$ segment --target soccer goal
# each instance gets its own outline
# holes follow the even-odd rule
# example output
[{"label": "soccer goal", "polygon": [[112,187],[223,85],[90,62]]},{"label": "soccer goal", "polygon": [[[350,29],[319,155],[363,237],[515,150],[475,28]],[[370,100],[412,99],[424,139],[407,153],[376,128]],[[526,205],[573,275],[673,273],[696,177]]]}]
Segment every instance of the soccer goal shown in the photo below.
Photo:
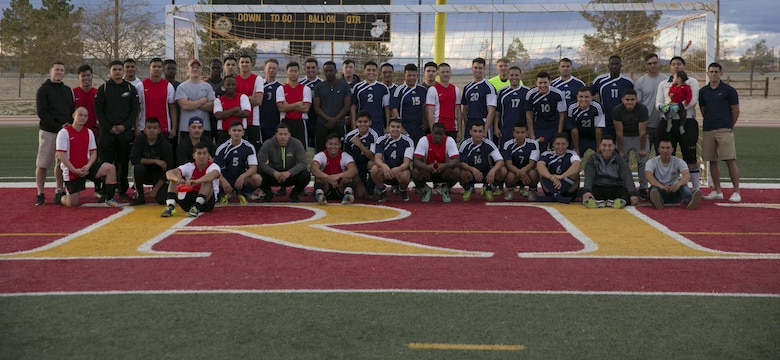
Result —
[{"label": "soccer goal", "polygon": [[363,61],[389,62],[397,66],[409,63],[421,65],[428,61],[448,62],[456,73],[469,69],[472,58],[483,57],[490,64],[489,71],[495,73],[494,62],[505,56],[525,71],[540,70],[551,64],[550,72],[555,75],[558,60],[565,57],[573,60],[577,76],[584,80],[606,71],[607,58],[615,53],[623,58],[623,73],[639,76],[644,70],[643,55],[653,52],[658,53],[661,59],[668,59],[675,55],[683,55],[688,62],[687,70],[703,80],[706,64],[714,60],[715,34],[715,7],[713,3],[695,2],[669,3],[552,4],[522,5],[503,5],[481,4],[473,5],[172,5],[166,6],[166,52],[168,57],[187,59],[200,44],[192,29],[208,33],[208,41],[239,41],[244,44],[257,43],[258,60],[274,56],[281,62],[302,59],[311,56],[321,60],[333,60],[339,63],[348,58],[355,60],[360,70]]}]

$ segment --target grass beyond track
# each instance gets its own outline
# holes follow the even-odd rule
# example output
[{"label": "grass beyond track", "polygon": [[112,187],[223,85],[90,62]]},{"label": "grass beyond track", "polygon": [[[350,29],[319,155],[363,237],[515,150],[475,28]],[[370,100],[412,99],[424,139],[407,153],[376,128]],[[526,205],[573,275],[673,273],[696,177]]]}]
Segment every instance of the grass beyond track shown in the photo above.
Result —
[{"label": "grass beyond track", "polygon": [[[582,359],[780,359],[780,298],[768,298],[653,295],[578,295],[439,293],[251,293],[247,294],[131,294],[0,297],[2,332],[0,344],[5,359],[78,358],[187,358],[220,359],[256,358],[273,359],[555,359],[573,358]],[[460,345],[521,345],[525,350],[440,350],[410,349],[409,343],[442,344],[444,348]]]}]

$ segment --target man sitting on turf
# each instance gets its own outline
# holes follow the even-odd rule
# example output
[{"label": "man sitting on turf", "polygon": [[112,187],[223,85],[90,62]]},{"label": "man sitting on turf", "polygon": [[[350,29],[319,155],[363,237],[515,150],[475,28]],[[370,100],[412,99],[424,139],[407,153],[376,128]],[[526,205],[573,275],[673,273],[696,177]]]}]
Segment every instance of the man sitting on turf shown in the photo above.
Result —
[{"label": "man sitting on turf", "polygon": [[234,120],[230,125],[228,135],[229,133],[230,139],[218,147],[214,161],[221,169],[220,184],[223,191],[220,200],[221,204],[226,205],[229,201],[231,194],[235,191],[240,203],[245,206],[248,203],[247,198],[255,189],[259,187],[262,181],[262,177],[257,173],[258,163],[258,159],[253,145],[243,138],[244,134],[244,128],[242,120]]},{"label": "man sitting on turf", "polygon": [[645,170],[646,179],[651,186],[650,195],[650,200],[654,208],[659,209],[664,209],[664,204],[677,203],[681,202],[690,210],[695,209],[702,198],[702,194],[700,190],[696,190],[692,193],[690,189],[687,185],[690,179],[690,174],[688,166],[683,160],[672,155],[673,149],[671,140],[663,139],[659,141],[657,148],[659,155],[649,160],[646,165]]},{"label": "man sitting on turf", "polygon": [[419,140],[414,153],[412,177],[417,187],[421,187],[423,195],[421,202],[429,202],[432,190],[427,184],[428,181],[439,184],[443,202],[450,202],[449,189],[457,183],[460,175],[458,165],[460,157],[457,146],[453,138],[445,135],[445,126],[441,123],[434,123],[431,134],[424,136]]},{"label": "man sitting on turf", "polygon": [[146,118],[144,129],[140,135],[136,137],[133,143],[130,155],[130,160],[132,167],[136,197],[130,205],[136,206],[145,204],[144,184],[153,185],[150,196],[156,200],[160,205],[164,204],[166,199],[165,180],[165,174],[168,169],[173,168],[174,158],[172,147],[165,137],[161,135],[160,120],[156,118]]},{"label": "man sitting on turf", "polygon": [[[208,212],[214,209],[216,195],[215,191],[219,188],[220,169],[218,165],[210,161],[209,146],[204,142],[198,142],[194,147],[192,156],[194,161],[167,171],[166,176],[169,181],[168,194],[166,202],[168,207],[161,213],[161,217],[170,217],[176,215],[175,205],[178,203],[183,209],[189,209],[188,217],[196,217],[202,212]],[[184,185],[184,188],[177,189],[177,185]]]},{"label": "man sitting on turf", "polygon": [[[100,178],[105,178],[105,184],[106,194],[114,194],[117,186],[116,168],[110,163],[104,163],[98,162],[97,147],[94,134],[85,125],[89,117],[87,109],[79,106],[73,114],[73,124],[67,125],[58,132],[56,139],[56,153],[62,170],[64,183],[67,192],[58,192],[55,197],[55,203],[71,207],[77,206],[79,202],[79,192],[85,189],[85,184],[87,179],[94,181]],[[112,198],[105,200],[106,206],[117,207],[123,206]]]},{"label": "man sitting on turf", "polygon": [[375,145],[374,165],[371,169],[371,178],[375,185],[375,192],[379,197],[379,202],[386,202],[388,195],[385,184],[397,186],[403,201],[409,201],[409,196],[407,191],[411,178],[410,164],[413,158],[414,146],[412,140],[408,136],[401,133],[403,127],[401,119],[395,118],[391,118],[388,128],[390,132],[380,137]]},{"label": "man sitting on turf", "polygon": [[504,143],[502,147],[502,153],[507,171],[505,182],[507,186],[507,192],[504,197],[505,200],[512,200],[514,193],[513,188],[520,183],[521,186],[520,193],[523,194],[525,190],[524,186],[528,185],[529,189],[526,196],[529,201],[537,201],[537,185],[539,181],[539,174],[536,168],[536,164],[540,157],[539,145],[537,141],[527,137],[527,124],[518,122],[514,126],[512,139]]},{"label": "man sitting on turf", "polygon": [[[351,204],[354,200],[355,196],[353,188],[356,184],[359,190],[362,185],[358,178],[358,169],[352,156],[342,150],[341,138],[338,133],[332,133],[327,136],[326,143],[326,149],[316,154],[312,160],[310,169],[311,173],[315,178],[315,182],[314,186],[316,199],[319,204],[326,204],[328,199],[341,199],[343,204]],[[359,197],[365,194],[358,193]]]},{"label": "man sitting on turf", "polygon": [[621,208],[625,207],[628,202],[634,206],[639,202],[638,193],[635,186],[630,168],[625,160],[615,149],[614,141],[610,135],[604,135],[600,140],[598,152],[587,159],[585,166],[585,178],[582,197],[584,205],[588,208],[606,207]]},{"label": "man sitting on turf", "polygon": [[483,183],[482,194],[486,201],[493,201],[493,185],[495,181],[502,182],[506,175],[506,169],[504,166],[504,161],[497,147],[491,140],[484,138],[485,134],[484,130],[485,125],[478,122],[471,122],[469,132],[471,137],[462,142],[459,150],[460,156],[460,182],[464,189],[462,196],[462,201],[469,201],[474,189],[475,182]]}]

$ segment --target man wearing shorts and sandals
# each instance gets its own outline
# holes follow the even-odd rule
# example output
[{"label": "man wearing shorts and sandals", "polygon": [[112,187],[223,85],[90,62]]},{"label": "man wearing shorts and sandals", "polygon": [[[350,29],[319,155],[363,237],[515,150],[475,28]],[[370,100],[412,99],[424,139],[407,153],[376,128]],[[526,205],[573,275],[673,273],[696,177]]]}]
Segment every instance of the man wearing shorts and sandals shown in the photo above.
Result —
[{"label": "man wearing shorts and sandals", "polygon": [[720,81],[722,74],[722,66],[717,63],[711,63],[708,67],[707,75],[710,79],[709,85],[702,88],[699,93],[699,104],[703,117],[702,159],[709,162],[712,182],[714,187],[713,191],[703,198],[709,200],[724,199],[720,183],[720,176],[719,161],[725,161],[734,190],[728,201],[740,203],[741,199],[739,185],[739,171],[736,164],[736,155],[733,128],[737,122],[740,113],[738,95],[736,90],[731,86]]}]

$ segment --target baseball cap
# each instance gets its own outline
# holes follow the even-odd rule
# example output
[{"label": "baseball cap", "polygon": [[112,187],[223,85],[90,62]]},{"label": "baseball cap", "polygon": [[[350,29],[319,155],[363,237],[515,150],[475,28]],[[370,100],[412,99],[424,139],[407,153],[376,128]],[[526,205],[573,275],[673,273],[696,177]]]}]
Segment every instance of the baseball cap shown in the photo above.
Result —
[{"label": "baseball cap", "polygon": [[199,124],[203,125],[204,121],[201,117],[197,116],[194,116],[189,119],[189,125],[198,124]]},{"label": "baseball cap", "polygon": [[200,60],[198,59],[193,59],[189,61],[188,66],[191,66],[196,63],[200,66],[202,66],[202,64]]}]

